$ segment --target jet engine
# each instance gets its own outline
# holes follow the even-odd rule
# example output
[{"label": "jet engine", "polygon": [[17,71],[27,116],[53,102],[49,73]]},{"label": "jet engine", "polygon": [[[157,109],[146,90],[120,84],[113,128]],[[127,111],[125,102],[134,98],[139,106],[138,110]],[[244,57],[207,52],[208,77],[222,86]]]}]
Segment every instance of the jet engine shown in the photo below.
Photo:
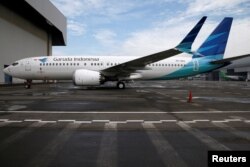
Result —
[{"label": "jet engine", "polygon": [[80,86],[96,86],[101,84],[102,82],[102,77],[100,73],[101,72],[94,71],[83,69],[79,69],[75,71],[73,75],[73,81],[75,85]]}]

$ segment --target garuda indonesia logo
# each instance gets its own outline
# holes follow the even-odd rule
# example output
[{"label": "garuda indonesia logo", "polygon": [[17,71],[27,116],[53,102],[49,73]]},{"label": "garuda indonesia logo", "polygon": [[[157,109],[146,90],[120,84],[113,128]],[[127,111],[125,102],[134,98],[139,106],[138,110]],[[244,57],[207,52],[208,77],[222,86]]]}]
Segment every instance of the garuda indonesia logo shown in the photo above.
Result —
[{"label": "garuda indonesia logo", "polygon": [[45,63],[47,60],[47,58],[46,58],[39,59],[40,62]]}]

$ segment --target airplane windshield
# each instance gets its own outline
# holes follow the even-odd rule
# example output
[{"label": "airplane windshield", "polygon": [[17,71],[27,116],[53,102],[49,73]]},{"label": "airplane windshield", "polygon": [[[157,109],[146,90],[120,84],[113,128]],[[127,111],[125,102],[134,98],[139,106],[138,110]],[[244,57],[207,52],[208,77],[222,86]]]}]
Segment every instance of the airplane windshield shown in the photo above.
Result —
[{"label": "airplane windshield", "polygon": [[11,65],[15,66],[18,65],[18,62],[16,62]]}]

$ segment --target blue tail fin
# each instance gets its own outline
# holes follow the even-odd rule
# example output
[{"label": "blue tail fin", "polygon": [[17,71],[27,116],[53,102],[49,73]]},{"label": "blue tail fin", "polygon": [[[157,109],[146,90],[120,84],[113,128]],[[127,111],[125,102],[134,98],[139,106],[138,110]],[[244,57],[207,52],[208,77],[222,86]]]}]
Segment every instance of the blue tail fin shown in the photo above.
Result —
[{"label": "blue tail fin", "polygon": [[233,19],[228,17],[229,18],[224,18],[223,20],[210,35],[200,47],[194,55],[193,58],[207,56],[213,56],[217,59],[221,59],[223,58],[227,42],[231,27],[231,26]]},{"label": "blue tail fin", "polygon": [[205,16],[201,18],[201,19],[195,26],[186,36],[176,48],[181,51],[184,52],[190,53],[191,51],[191,47],[200,30],[204,23],[207,17]]}]

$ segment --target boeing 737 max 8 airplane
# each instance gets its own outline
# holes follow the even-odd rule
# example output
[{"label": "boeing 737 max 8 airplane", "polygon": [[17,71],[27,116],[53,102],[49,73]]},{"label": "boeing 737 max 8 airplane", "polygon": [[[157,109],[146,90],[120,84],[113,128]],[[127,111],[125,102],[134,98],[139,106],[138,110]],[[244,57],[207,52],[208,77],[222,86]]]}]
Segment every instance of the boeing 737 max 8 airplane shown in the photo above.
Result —
[{"label": "boeing 737 max 8 airplane", "polygon": [[194,27],[181,42],[181,43],[174,48],[164,51],[143,57],[133,57],[129,56],[123,57],[119,56],[115,57],[101,56],[59,56],[26,58],[15,62],[4,70],[5,73],[17,78],[25,79],[26,88],[30,88],[31,82],[33,80],[73,80],[75,85],[84,86],[94,86],[103,84],[108,81],[112,81],[117,82],[117,87],[121,89],[125,88],[125,84],[127,81],[138,80],[165,80],[191,76],[212,71],[219,68],[229,65],[231,61],[245,57],[250,55],[243,55],[231,58],[223,59],[224,54],[233,18],[225,18],[215,29],[211,34],[199,48],[196,52],[191,51],[191,47],[195,39],[206,19],[204,16]]}]

